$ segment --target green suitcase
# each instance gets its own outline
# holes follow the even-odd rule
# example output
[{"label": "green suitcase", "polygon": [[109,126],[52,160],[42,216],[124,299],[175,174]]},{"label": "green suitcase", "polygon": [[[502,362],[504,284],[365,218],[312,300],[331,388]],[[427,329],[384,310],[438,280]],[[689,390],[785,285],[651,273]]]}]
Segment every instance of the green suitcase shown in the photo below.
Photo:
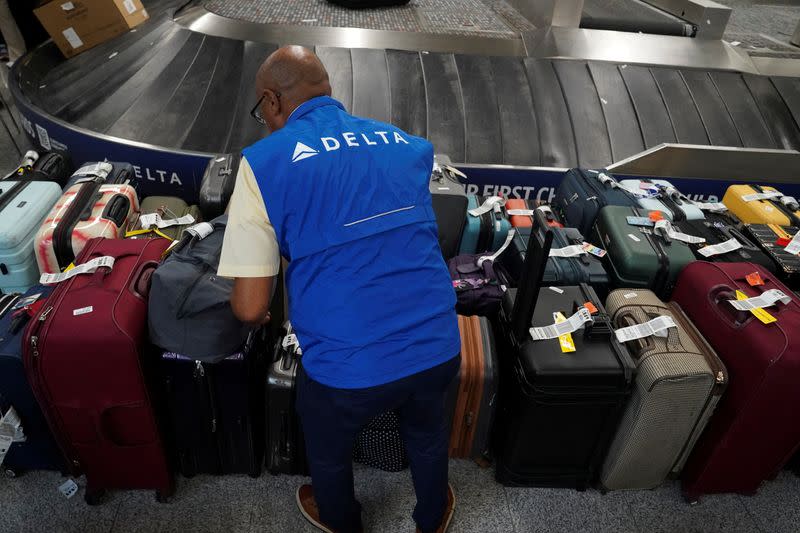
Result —
[{"label": "green suitcase", "polygon": [[[177,197],[165,196],[151,196],[142,200],[140,205],[141,215],[158,213],[163,220],[169,220],[191,215],[194,221],[186,224],[169,226],[158,230],[158,233],[154,231],[136,234],[138,231],[133,231],[134,235],[129,235],[133,238],[153,238],[161,236],[159,232],[173,240],[180,239],[186,229],[197,223],[202,221],[202,216],[199,208],[195,205],[190,206],[183,200]],[[141,223],[137,226],[137,230],[146,229],[141,227]]]},{"label": "green suitcase", "polygon": [[605,259],[612,285],[618,288],[649,288],[663,300],[667,301],[679,274],[686,265],[695,260],[692,250],[686,243],[673,239],[659,233],[654,233],[653,228],[629,224],[628,217],[640,217],[649,218],[650,211],[629,206],[606,206],[601,209],[593,231],[594,244],[604,248],[608,252]]}]

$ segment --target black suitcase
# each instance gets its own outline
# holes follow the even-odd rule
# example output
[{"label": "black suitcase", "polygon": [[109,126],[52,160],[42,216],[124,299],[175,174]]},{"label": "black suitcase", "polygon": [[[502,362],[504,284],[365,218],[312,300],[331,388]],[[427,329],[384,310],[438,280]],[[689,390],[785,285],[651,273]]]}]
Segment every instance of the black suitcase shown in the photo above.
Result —
[{"label": "black suitcase", "polygon": [[[542,288],[542,280],[554,233],[549,229],[543,235],[534,231],[528,245],[529,252],[519,288],[507,290],[498,319],[498,339],[506,345],[501,358],[500,420],[496,433],[496,479],[505,485],[559,487],[585,489],[595,480],[631,391],[636,366],[614,336],[609,317],[595,291],[586,284],[556,288]],[[559,338],[534,341],[529,328],[553,324],[555,311],[569,317],[588,301],[596,308],[592,321],[571,334],[576,352],[563,354]]]},{"label": "black suitcase", "polygon": [[[70,176],[72,171],[72,167],[69,157],[65,154],[54,152],[47,152],[40,155],[36,154],[36,152],[30,151],[26,155],[18,169],[2,179],[10,179],[16,181],[53,181],[57,183],[63,188]],[[29,155],[38,156],[34,163],[30,165]]]},{"label": "black suitcase", "polygon": [[234,189],[237,174],[241,156],[237,154],[219,155],[210,160],[202,179],[199,194],[198,205],[203,216],[204,220],[211,220],[223,214],[226,210]]},{"label": "black suitcase", "polygon": [[292,333],[291,326],[287,326],[285,335],[275,345],[273,360],[267,371],[266,398],[267,441],[266,450],[266,469],[273,474],[308,475],[304,438],[295,408],[296,390],[296,377],[300,359],[301,351]]},{"label": "black suitcase", "polygon": [[[553,234],[553,248],[562,248],[575,245],[582,245],[586,240],[576,228],[558,227],[559,221],[552,212],[547,213],[540,210],[534,210],[534,228],[518,227],[509,248],[499,257],[500,273],[502,280],[507,287],[516,287],[524,268],[527,247],[531,231],[543,232],[543,228],[549,228]],[[591,285],[603,300],[608,293],[609,279],[601,258],[589,252],[575,257],[549,257],[542,282],[546,286],[577,285],[583,282]]]},{"label": "black suitcase", "polygon": [[448,166],[437,166],[434,170],[430,183],[430,192],[432,196],[432,203],[438,227],[440,248],[446,261],[458,254],[459,248],[466,219],[467,199],[465,188],[458,179],[457,171]]},{"label": "black suitcase", "polygon": [[263,356],[265,348],[261,334],[253,334],[242,351],[214,364],[204,363],[169,352],[162,355],[162,371],[165,387],[165,396],[175,462],[181,474],[188,477],[201,473],[210,474],[226,474],[245,473],[253,477],[260,476],[264,453],[264,406],[263,402],[264,368]]},{"label": "black suitcase", "polygon": [[[758,264],[771,272],[776,273],[776,265],[737,225],[738,220],[721,213],[706,212],[705,219],[685,221],[673,224],[678,230],[690,235],[704,238],[707,242],[700,244],[693,244],[689,245],[699,260],[718,262],[749,262]],[[742,247],[729,252],[707,256],[699,251],[705,247],[719,244],[730,240],[735,238]]]},{"label": "black suitcase", "polygon": [[556,191],[552,207],[560,213],[567,226],[576,228],[584,235],[589,235],[602,207],[610,205],[617,205],[634,207],[638,205],[636,198],[625,190],[610,173],[594,170],[575,168],[566,173]]},{"label": "black suitcase", "polygon": [[783,226],[759,224],[744,224],[744,233],[752,238],[773,262],[777,274],[789,288],[796,291],[800,289],[800,257],[786,252],[783,246],[776,243],[780,239],[790,239],[799,232],[800,228],[792,226]]}]

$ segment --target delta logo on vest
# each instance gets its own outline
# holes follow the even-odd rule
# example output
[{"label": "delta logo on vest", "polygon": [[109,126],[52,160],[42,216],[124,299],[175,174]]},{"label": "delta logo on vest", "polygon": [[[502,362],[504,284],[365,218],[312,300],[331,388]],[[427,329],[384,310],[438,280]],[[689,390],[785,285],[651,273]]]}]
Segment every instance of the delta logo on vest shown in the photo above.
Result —
[{"label": "delta logo on vest", "polygon": [[[410,143],[398,132],[376,131],[370,134],[366,133],[360,133],[358,138],[356,133],[350,132],[343,132],[341,135],[343,142],[335,137],[321,137],[320,142],[326,152],[336,151],[344,147],[348,149],[358,147],[370,147],[382,144],[387,145],[392,144],[404,144],[408,145]],[[291,158],[292,163],[296,163],[300,161],[320,155],[320,150],[314,148],[298,140]]]}]

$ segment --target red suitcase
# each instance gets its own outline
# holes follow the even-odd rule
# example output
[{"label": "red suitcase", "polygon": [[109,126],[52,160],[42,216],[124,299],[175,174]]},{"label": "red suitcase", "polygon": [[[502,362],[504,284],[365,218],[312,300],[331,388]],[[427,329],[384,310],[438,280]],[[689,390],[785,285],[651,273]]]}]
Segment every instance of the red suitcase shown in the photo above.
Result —
[{"label": "red suitcase", "polygon": [[[688,265],[680,275],[673,296],[718,354],[729,370],[729,384],[726,393],[689,459],[683,474],[683,491],[688,501],[696,501],[702,494],[727,492],[754,494],[762,482],[775,476],[800,444],[800,418],[797,407],[800,399],[800,299],[790,291],[767,270],[753,263],[721,263],[695,262]],[[736,299],[735,291],[739,290],[750,298],[771,289],[778,289],[792,299],[788,304],[778,303],[763,309],[778,320],[768,324],[763,323],[749,311],[737,311],[726,300]],[[745,277],[757,271],[764,285],[751,286]]]},{"label": "red suitcase", "polygon": [[147,328],[146,310],[150,276],[170,242],[165,239],[123,240],[96,238],[89,241],[76,260],[77,266],[103,256],[114,257],[113,268],[100,267],[93,273],[80,274],[58,283],[38,315],[31,320],[26,332],[23,357],[27,375],[39,403],[60,445],[75,471],[86,473],[86,501],[90,504],[99,503],[106,489],[156,489],[159,501],[167,501],[173,492],[173,482],[145,379],[146,367],[152,362],[146,342]]}]

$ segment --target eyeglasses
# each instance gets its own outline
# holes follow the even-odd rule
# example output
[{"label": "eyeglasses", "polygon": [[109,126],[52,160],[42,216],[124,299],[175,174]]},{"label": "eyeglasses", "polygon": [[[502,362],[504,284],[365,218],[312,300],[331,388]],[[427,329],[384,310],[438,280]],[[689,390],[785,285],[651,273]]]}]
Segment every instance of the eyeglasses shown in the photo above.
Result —
[{"label": "eyeglasses", "polygon": [[[267,125],[267,123],[263,116],[261,112],[261,105],[267,94],[263,94],[259,99],[255,105],[250,112],[251,117],[255,119],[258,122],[263,125]],[[273,91],[276,97],[276,98],[280,99],[282,93],[275,91]]]}]

